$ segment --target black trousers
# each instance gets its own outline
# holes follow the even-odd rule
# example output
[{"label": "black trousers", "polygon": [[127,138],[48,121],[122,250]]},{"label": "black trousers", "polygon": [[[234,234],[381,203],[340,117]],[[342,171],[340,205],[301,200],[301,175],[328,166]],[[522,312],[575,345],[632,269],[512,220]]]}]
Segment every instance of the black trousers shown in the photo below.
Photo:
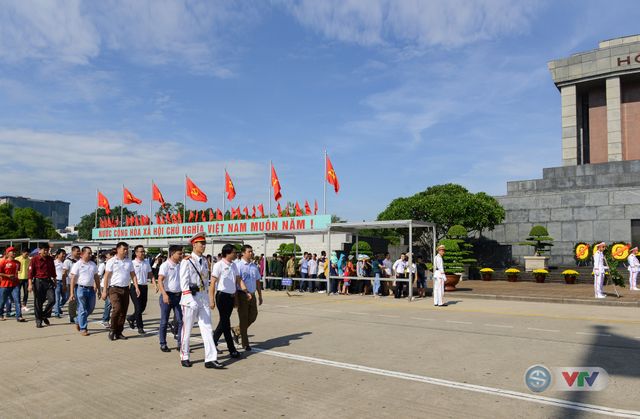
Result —
[{"label": "black trousers", "polygon": [[219,321],[213,335],[214,342],[217,346],[220,336],[224,334],[225,341],[231,353],[235,352],[236,350],[231,332],[231,324],[230,319],[234,306],[234,295],[223,292],[217,292],[215,297],[216,299],[216,304],[219,314]]},{"label": "black trousers", "polygon": [[147,305],[148,295],[148,285],[139,285],[140,293],[139,298],[136,294],[136,289],[132,283],[129,290],[132,303],[134,307],[134,314],[127,316],[127,321],[133,321],[138,329],[143,329],[143,324],[142,315],[145,310]]},{"label": "black trousers", "polygon": [[22,306],[26,306],[27,305],[28,295],[29,294],[28,287],[29,280],[28,279],[26,280],[20,280],[20,285],[22,302]]},{"label": "black trousers", "polygon": [[[404,281],[397,281],[396,283],[396,287],[395,298],[402,298],[404,289],[405,283]],[[397,274],[397,278],[406,278],[406,274]]]},{"label": "black trousers", "polygon": [[33,280],[34,308],[34,312],[37,323],[46,318],[50,318],[52,313],[52,309],[55,303],[55,282],[49,279],[39,279],[37,278]]}]

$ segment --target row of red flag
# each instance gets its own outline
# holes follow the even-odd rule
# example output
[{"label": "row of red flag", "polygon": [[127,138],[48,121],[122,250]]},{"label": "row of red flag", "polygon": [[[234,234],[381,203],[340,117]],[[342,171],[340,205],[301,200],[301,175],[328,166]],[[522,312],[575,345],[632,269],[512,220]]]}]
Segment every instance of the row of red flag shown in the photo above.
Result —
[{"label": "row of red flag", "polygon": [[[163,215],[156,214],[156,224],[160,225],[165,224],[179,224],[183,223],[220,221],[225,220],[222,211],[218,208],[215,212],[211,209],[207,211],[203,210],[188,210],[188,216],[184,221],[181,213],[167,213]],[[308,201],[305,201],[304,210],[297,201],[291,208],[288,204],[283,210],[279,202],[277,208],[278,217],[298,216],[309,215],[316,215],[318,210],[318,204],[315,200],[313,212]],[[238,206],[237,208],[231,208],[230,213],[231,219],[245,219],[266,218],[263,203],[257,206],[253,206],[250,214],[248,205],[242,209]],[[151,225],[151,221],[149,217],[145,216],[130,215],[132,216],[125,216],[123,226],[142,226]],[[120,227],[120,222],[119,218],[104,217],[99,218],[99,228],[105,228]]]},{"label": "row of red flag", "polygon": [[[207,202],[207,195],[188,177],[186,177],[186,196],[195,201],[202,202]],[[339,192],[340,185],[332,164],[328,156],[326,158],[326,181],[334,187],[335,194]],[[273,191],[275,201],[279,201],[282,196],[282,189],[277,175],[274,166],[271,164],[271,184]],[[225,191],[228,201],[233,200],[236,195],[235,187],[227,171],[225,169]],[[123,185],[123,205],[133,204],[142,205],[142,200],[137,197]],[[158,201],[163,208],[166,203],[162,194],[156,184],[152,181],[152,201]],[[106,214],[110,215],[110,206],[109,201],[105,195],[98,191],[97,196],[98,201],[97,206],[105,209]]]}]

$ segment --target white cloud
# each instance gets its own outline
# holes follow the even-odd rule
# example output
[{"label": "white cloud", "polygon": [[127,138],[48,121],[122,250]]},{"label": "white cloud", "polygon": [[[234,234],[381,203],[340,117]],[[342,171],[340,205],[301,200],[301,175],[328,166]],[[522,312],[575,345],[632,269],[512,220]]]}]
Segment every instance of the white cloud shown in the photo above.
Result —
[{"label": "white cloud", "polygon": [[427,1],[417,0],[292,0],[282,2],[286,7],[302,24],[318,31],[328,38],[365,45],[379,45],[394,40],[417,46],[437,46],[454,47],[481,40],[491,39],[499,35],[526,30],[539,2],[531,0],[516,1],[508,0],[431,0]]},{"label": "white cloud", "polygon": [[238,22],[247,23],[258,16],[249,5],[238,6],[231,2],[224,0],[213,2],[197,0],[190,1],[150,0],[127,1],[123,0],[106,0],[98,2],[30,0],[11,0],[4,2],[0,12],[0,60],[10,63],[32,60],[60,65],[88,65],[107,52],[122,52],[133,62],[143,65],[162,65],[171,64],[186,68],[195,73],[225,77],[231,77],[233,72],[229,65],[235,49],[227,44],[238,26]]},{"label": "white cloud", "polygon": [[[7,194],[27,196],[40,199],[57,199],[71,201],[71,220],[76,222],[80,215],[93,211],[95,204],[95,191],[98,187],[109,197],[112,207],[119,204],[121,187],[123,183],[144,201],[144,205],[138,209],[143,213],[148,212],[150,185],[152,178],[159,185],[166,199],[171,202],[183,201],[184,174],[188,174],[209,196],[209,204],[215,207],[221,205],[223,170],[225,165],[233,175],[240,198],[262,196],[264,188],[255,186],[265,184],[266,175],[264,167],[252,162],[231,157],[226,161],[220,153],[204,147],[194,150],[191,145],[172,140],[160,140],[142,139],[130,133],[107,132],[86,134],[4,129],[0,129],[0,149],[5,150],[29,150],[23,153],[13,153],[10,159],[1,159],[0,166],[6,180],[2,192]],[[192,202],[193,207],[200,206]]]}]

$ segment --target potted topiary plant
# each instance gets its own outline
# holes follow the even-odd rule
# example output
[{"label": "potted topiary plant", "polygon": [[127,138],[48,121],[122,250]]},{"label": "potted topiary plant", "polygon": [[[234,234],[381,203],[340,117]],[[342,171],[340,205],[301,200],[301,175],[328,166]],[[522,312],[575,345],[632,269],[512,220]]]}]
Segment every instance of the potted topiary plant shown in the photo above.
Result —
[{"label": "potted topiary plant", "polygon": [[505,272],[507,275],[507,281],[510,282],[517,282],[520,271],[519,269],[515,268],[510,268],[505,270]]},{"label": "potted topiary plant", "polygon": [[543,226],[539,225],[534,225],[525,241],[520,243],[522,245],[527,245],[533,247],[534,252],[534,256],[525,256],[525,270],[529,272],[538,269],[547,269],[548,261],[549,257],[542,254],[545,253],[553,246],[553,238],[549,236],[547,229]]},{"label": "potted topiary plant", "polygon": [[461,275],[465,272],[465,266],[476,262],[476,259],[469,257],[473,254],[471,250],[473,246],[465,241],[467,237],[467,231],[462,225],[454,225],[448,230],[446,239],[441,240],[439,244],[444,245],[446,250],[443,259],[445,271],[447,279],[445,283],[445,291],[455,291],[455,287],[460,280]]},{"label": "potted topiary plant", "polygon": [[544,283],[546,278],[546,277],[549,273],[547,270],[543,269],[535,269],[537,270],[533,270],[533,272],[536,283]]},{"label": "potted topiary plant", "polygon": [[565,283],[568,284],[575,284],[577,277],[580,274],[576,271],[571,269],[567,269],[562,272],[563,277],[564,275]]},{"label": "potted topiary plant", "polygon": [[483,268],[481,269],[480,270],[481,276],[483,281],[491,281],[494,270],[491,268]]}]

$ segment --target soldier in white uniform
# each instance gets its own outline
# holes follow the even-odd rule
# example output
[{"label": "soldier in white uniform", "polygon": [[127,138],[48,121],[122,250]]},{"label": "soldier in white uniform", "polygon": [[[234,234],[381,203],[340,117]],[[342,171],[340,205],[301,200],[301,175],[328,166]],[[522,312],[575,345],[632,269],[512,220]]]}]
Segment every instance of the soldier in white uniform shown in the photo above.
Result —
[{"label": "soldier in white uniform", "polygon": [[434,259],[433,268],[434,272],[433,275],[433,289],[434,305],[441,307],[449,305],[444,302],[444,284],[446,279],[443,260],[443,256],[445,252],[445,245],[441,245],[437,247],[437,254]]},{"label": "soldier in white uniform", "polygon": [[629,284],[630,282],[630,290],[637,291],[635,290],[640,290],[637,286],[637,277],[640,270],[640,263],[637,257],[638,249],[639,248],[635,247],[630,250],[630,253],[627,259],[628,265],[628,269],[630,273]]},{"label": "soldier in white uniform", "polygon": [[193,250],[190,256],[182,261],[179,268],[182,296],[180,302],[183,313],[183,326],[180,347],[181,366],[190,368],[192,364],[189,358],[190,346],[189,342],[194,321],[197,319],[205,351],[205,367],[219,369],[225,368],[217,360],[217,350],[214,343],[212,333],[210,304],[208,295],[209,281],[209,273],[208,262],[203,254],[206,246],[206,238],[204,233],[200,233],[193,236],[190,240]]},{"label": "soldier in white uniform", "polygon": [[604,242],[602,242],[596,245],[596,251],[593,255],[593,262],[594,284],[595,298],[606,298],[606,296],[602,290],[605,274],[606,269],[608,269],[605,261],[605,257],[603,252],[606,245]]}]

